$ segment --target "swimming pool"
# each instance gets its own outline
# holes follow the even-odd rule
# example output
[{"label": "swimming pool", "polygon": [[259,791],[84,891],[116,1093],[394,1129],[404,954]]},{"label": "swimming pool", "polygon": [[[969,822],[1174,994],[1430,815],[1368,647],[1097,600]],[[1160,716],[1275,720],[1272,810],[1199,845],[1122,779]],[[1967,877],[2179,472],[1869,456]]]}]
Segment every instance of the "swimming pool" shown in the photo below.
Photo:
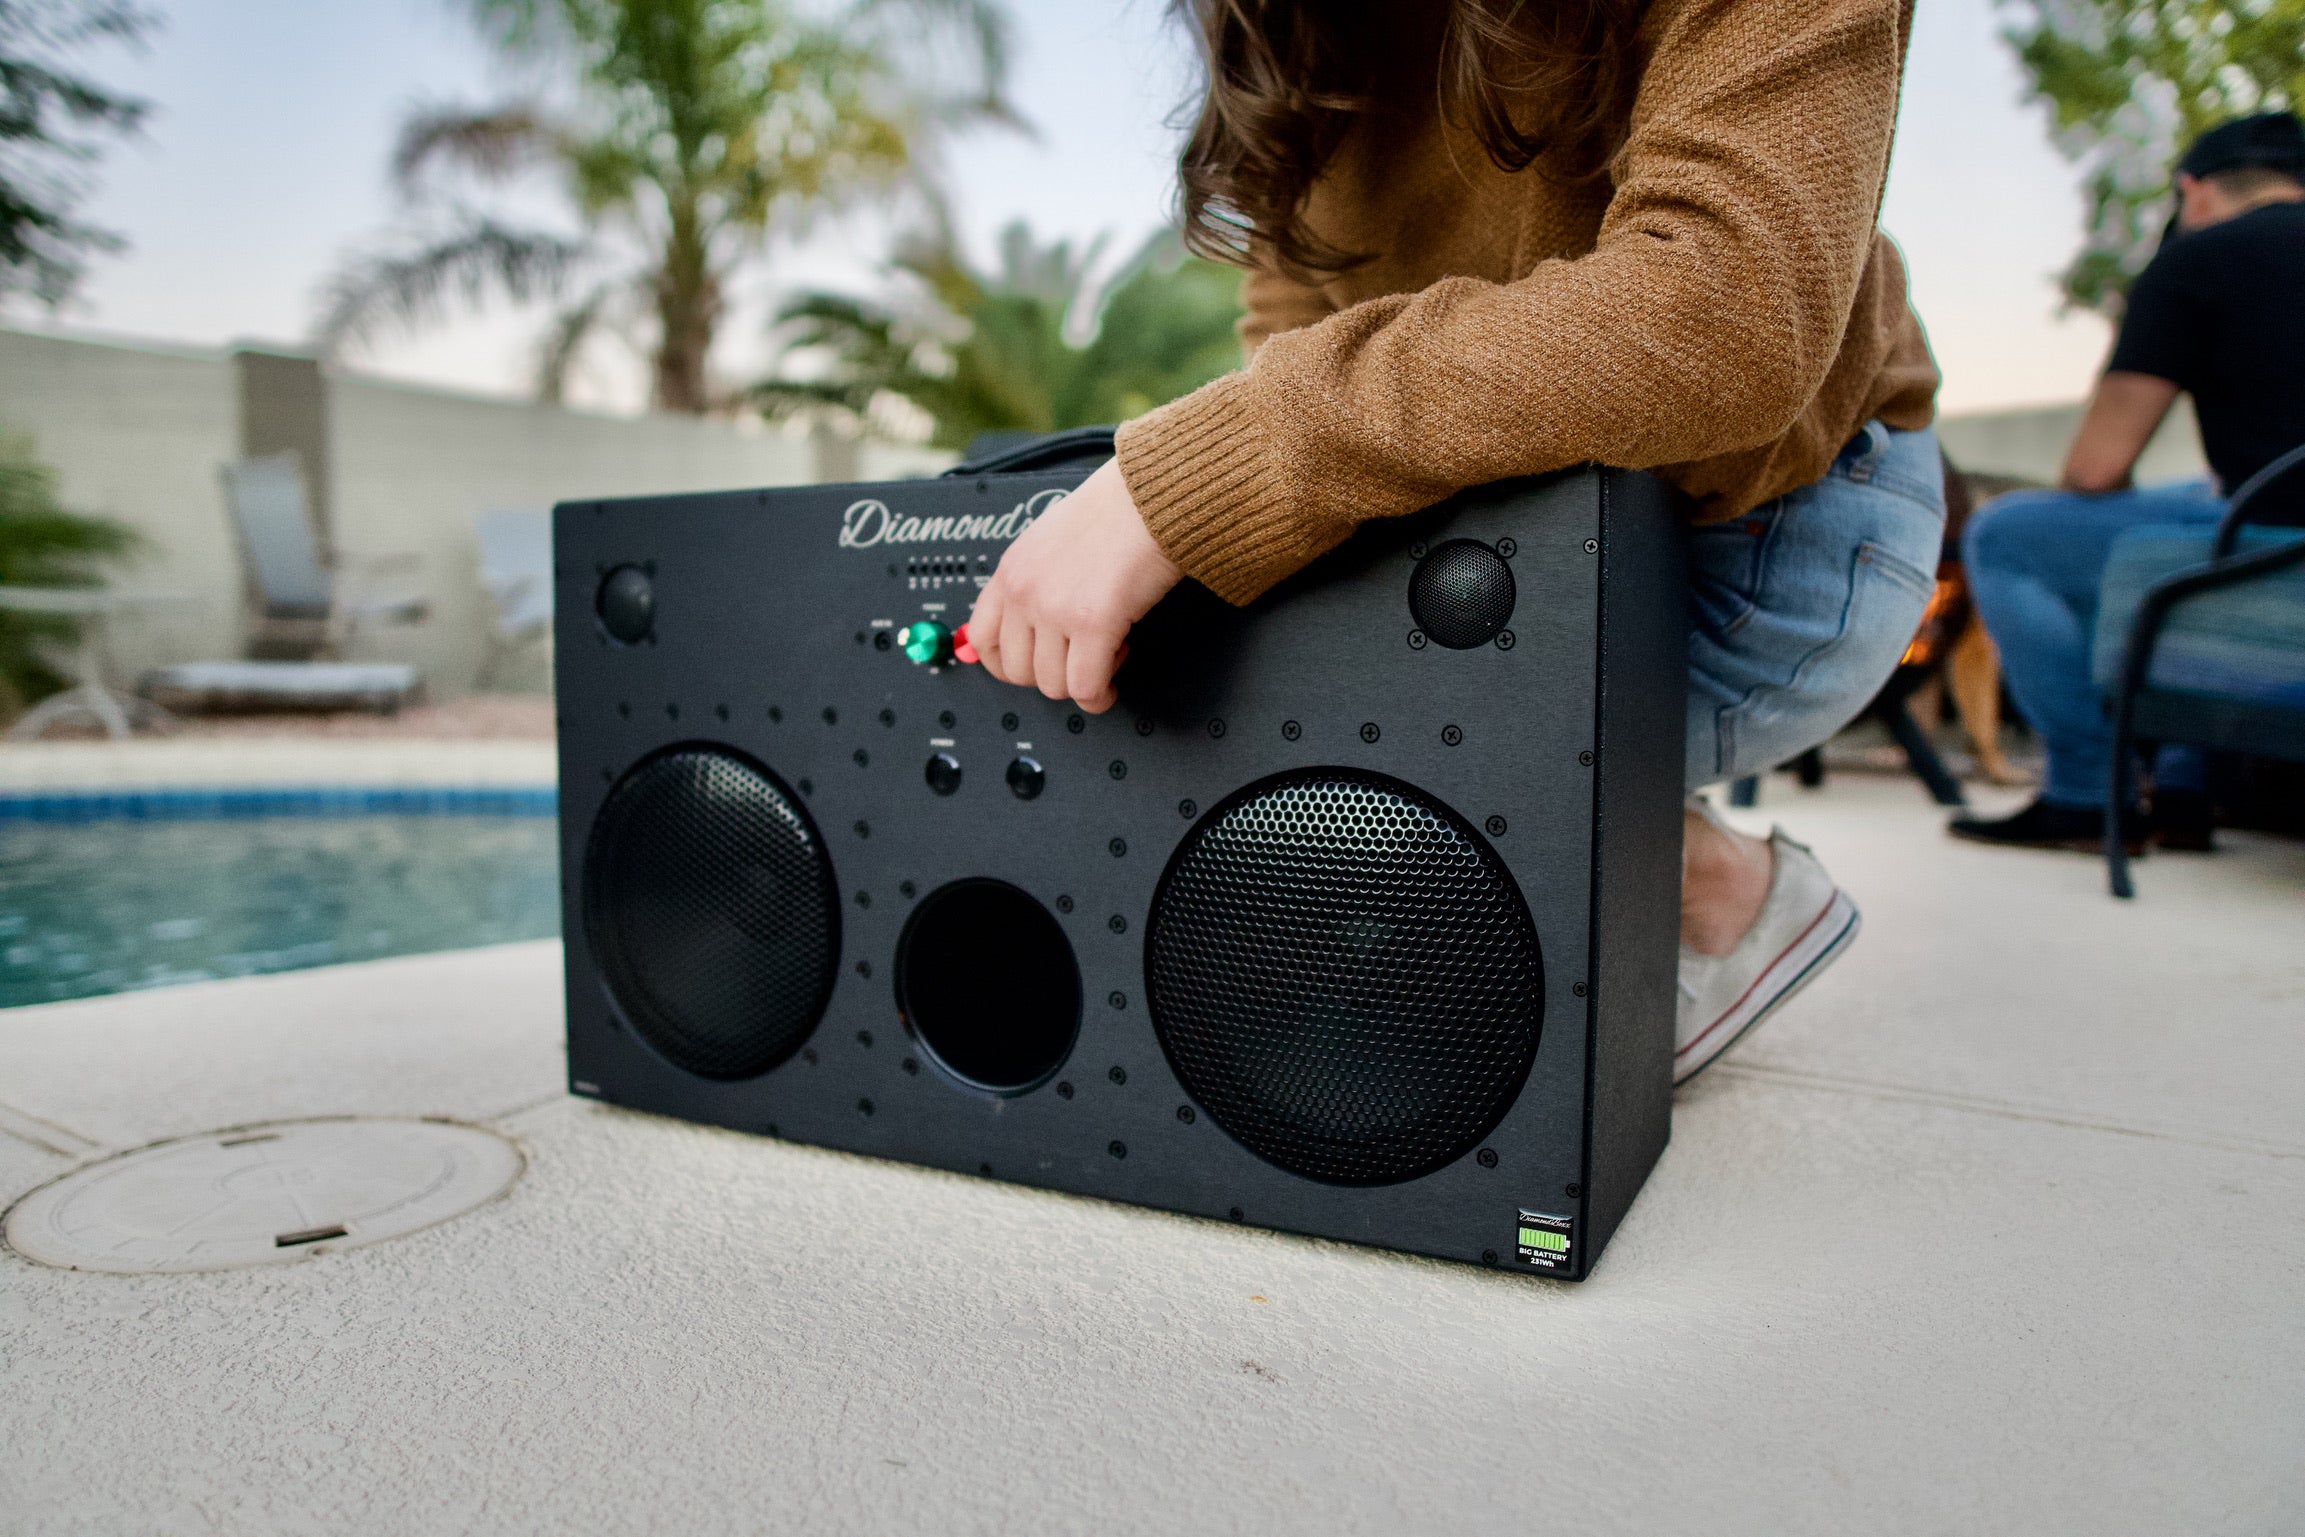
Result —
[{"label": "swimming pool", "polygon": [[550,790],[307,790],[52,795],[0,799],[0,1008],[173,984],[553,936],[558,932],[557,827]]}]

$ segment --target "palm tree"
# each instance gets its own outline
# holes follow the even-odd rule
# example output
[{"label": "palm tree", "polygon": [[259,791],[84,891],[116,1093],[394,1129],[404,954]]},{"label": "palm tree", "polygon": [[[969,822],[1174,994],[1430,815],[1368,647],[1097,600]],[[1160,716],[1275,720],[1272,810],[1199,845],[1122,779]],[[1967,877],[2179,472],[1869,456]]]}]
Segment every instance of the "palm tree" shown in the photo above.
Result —
[{"label": "palm tree", "polygon": [[[342,347],[387,326],[435,321],[451,296],[475,303],[497,290],[519,302],[545,297],[561,304],[538,352],[538,394],[557,400],[578,347],[605,323],[647,333],[656,406],[696,414],[715,405],[706,366],[735,271],[815,215],[907,186],[923,188],[940,134],[970,122],[1018,123],[1003,97],[1007,26],[997,0],[850,0],[829,14],[785,0],[461,0],[490,42],[515,64],[573,79],[559,100],[530,96],[479,109],[443,105],[415,111],[403,125],[390,168],[399,193],[427,223],[412,242],[353,260],[331,280],[318,333],[325,347]],[[556,178],[576,214],[581,234],[515,226],[475,209],[456,195],[460,185],[499,186],[540,174]],[[959,89],[928,89],[932,75]]]},{"label": "palm tree", "polygon": [[883,412],[893,396],[930,416],[936,446],[960,448],[982,431],[1047,431],[1126,420],[1189,391],[1237,365],[1238,271],[1186,255],[1173,231],[1155,235],[1101,287],[1091,280],[1104,240],[1077,252],[1068,241],[1041,246],[1021,222],[1002,231],[996,272],[975,271],[948,231],[904,242],[892,260],[897,291],[879,301],[821,292],[801,295],[780,309],[776,325],[783,344],[776,373],[752,387],[753,400],[772,419],[828,409],[861,419]]}]

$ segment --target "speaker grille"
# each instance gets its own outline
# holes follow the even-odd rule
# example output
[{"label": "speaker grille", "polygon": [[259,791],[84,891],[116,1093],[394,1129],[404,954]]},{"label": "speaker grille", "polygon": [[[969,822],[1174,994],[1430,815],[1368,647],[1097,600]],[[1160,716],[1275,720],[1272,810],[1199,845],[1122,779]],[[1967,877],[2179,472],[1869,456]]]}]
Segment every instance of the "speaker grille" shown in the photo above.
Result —
[{"label": "speaker grille", "polygon": [[699,746],[671,750],[639,764],[611,791],[590,832],[583,877],[583,915],[588,943],[608,991],[630,1025],[670,1062],[702,1078],[731,1080],[753,1077],[778,1065],[800,1046],[823,1012],[833,983],[839,948],[839,910],[833,875],[819,835],[804,811],[770,773],[724,749]]},{"label": "speaker grille", "polygon": [[1426,635],[1442,647],[1462,650],[1482,646],[1494,639],[1511,619],[1518,593],[1508,562],[1494,549],[1478,541],[1459,539],[1440,544],[1419,562],[1411,577],[1409,600],[1413,617]]},{"label": "speaker grille", "polygon": [[1156,894],[1146,943],[1149,999],[1157,1035],[1186,1089],[1219,1124],[1259,1156],[1288,1171],[1327,1183],[1374,1186],[1417,1178],[1462,1157],[1498,1124],[1517,1096],[1536,1051],[1543,1014],[1539,941],[1517,886],[1481,835],[1445,805],[1389,777],[1348,769],[1304,769],[1249,785],[1204,818],[1173,855]]}]

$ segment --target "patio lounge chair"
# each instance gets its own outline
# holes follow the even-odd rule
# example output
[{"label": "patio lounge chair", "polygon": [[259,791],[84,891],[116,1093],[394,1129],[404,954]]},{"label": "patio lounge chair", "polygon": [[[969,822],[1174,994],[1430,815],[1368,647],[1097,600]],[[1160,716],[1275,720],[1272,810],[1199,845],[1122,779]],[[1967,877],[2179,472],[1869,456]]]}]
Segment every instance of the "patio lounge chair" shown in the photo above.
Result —
[{"label": "patio lounge chair", "polygon": [[365,710],[388,715],[421,695],[423,682],[415,666],[400,663],[215,661],[181,663],[150,670],[138,685],[143,697],[168,709],[185,712],[234,713]]},{"label": "patio lounge chair", "polygon": [[223,468],[224,497],[242,552],[251,612],[249,651],[255,657],[282,660],[340,657],[369,620],[414,624],[429,616],[429,604],[422,596],[379,596],[377,590],[388,573],[413,566],[415,556],[386,556],[345,563],[322,554],[300,465],[293,453],[240,460]]},{"label": "patio lounge chair", "polygon": [[2116,541],[2101,585],[2093,672],[2114,716],[2114,742],[2108,796],[2106,853],[2111,889],[2121,899],[2134,895],[2118,814],[2132,802],[2134,744],[2138,738],[2305,762],[2305,529],[2249,526],[2269,485],[2305,466],[2305,446],[2277,458],[2237,490],[2219,527],[2147,526],[2129,530]]},{"label": "patio lounge chair", "polygon": [[547,512],[532,509],[482,513],[474,523],[479,555],[479,574],[494,614],[477,683],[484,688],[498,682],[507,663],[539,646],[549,656],[554,618],[550,518]]}]

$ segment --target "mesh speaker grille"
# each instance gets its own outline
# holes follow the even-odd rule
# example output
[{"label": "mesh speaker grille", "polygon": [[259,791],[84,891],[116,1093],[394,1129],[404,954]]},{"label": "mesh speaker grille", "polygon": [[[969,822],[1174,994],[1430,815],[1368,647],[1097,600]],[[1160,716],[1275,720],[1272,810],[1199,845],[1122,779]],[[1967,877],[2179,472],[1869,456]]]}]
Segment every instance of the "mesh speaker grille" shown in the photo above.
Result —
[{"label": "mesh speaker grille", "polygon": [[594,823],[585,857],[582,904],[587,940],[612,999],[635,1030],[673,1064],[701,1077],[727,1081],[757,1076],[784,1061],[812,1031],[830,996],[839,949],[839,909],[830,863],[812,821],[771,774],[726,750],[697,746],[671,750],[637,765],[611,792]]},{"label": "mesh speaker grille", "polygon": [[1409,598],[1412,615],[1427,636],[1442,647],[1463,650],[1487,644],[1503,630],[1514,610],[1518,592],[1509,565],[1496,550],[1478,541],[1459,539],[1440,544],[1420,561],[1411,577]]},{"label": "mesh speaker grille", "polygon": [[1301,769],[1252,784],[1209,813],[1175,852],[1157,890],[1146,943],[1149,999],[1157,1035],[1186,1089],[1220,1125],[1265,1160],[1323,1183],[1372,1186],[1417,1178],[1462,1157],[1498,1124],[1517,1096],[1536,1051],[1542,1019],[1542,969],[1537,935],[1517,886],[1485,840],[1449,808],[1398,781],[1354,769]]}]

